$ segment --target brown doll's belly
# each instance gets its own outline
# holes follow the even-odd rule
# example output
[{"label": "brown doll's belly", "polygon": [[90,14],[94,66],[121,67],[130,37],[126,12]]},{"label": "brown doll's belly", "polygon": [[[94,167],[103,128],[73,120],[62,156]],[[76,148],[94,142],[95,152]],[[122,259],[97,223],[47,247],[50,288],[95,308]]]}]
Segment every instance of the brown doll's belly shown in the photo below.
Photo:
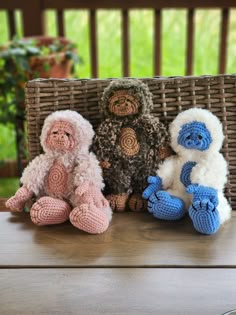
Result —
[{"label": "brown doll's belly", "polygon": [[121,131],[120,135],[119,144],[122,151],[125,155],[129,156],[133,156],[137,154],[139,152],[140,148],[140,144],[139,144],[135,130],[131,128],[123,128]]},{"label": "brown doll's belly", "polygon": [[62,199],[67,197],[69,193],[69,184],[68,186],[69,175],[65,167],[61,162],[55,161],[53,165],[50,169],[47,177],[45,183],[45,190],[48,195],[54,197]]}]

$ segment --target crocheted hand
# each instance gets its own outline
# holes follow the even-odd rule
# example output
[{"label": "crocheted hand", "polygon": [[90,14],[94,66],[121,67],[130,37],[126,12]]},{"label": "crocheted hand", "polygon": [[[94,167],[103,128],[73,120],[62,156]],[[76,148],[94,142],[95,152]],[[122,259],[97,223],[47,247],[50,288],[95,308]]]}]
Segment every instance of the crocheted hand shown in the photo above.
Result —
[{"label": "crocheted hand", "polygon": [[97,187],[92,184],[89,183],[89,181],[78,186],[75,192],[75,193],[79,198],[79,203],[82,204],[92,204],[100,208],[107,207],[109,206],[109,202],[106,200],[101,192]]},{"label": "crocheted hand", "polygon": [[215,207],[217,207],[218,203],[219,203],[218,198],[217,190],[213,188],[196,184],[192,184],[187,187],[186,192],[190,194],[193,194],[193,204],[199,204],[199,202],[206,201],[208,201],[208,205],[210,203]]},{"label": "crocheted hand", "polygon": [[217,192],[214,188],[202,186],[200,185],[194,184],[190,185],[186,188],[187,193],[193,194],[193,199],[192,204],[189,209],[189,215],[193,222],[195,229],[201,233],[206,234],[213,234],[219,229],[220,225],[219,213],[217,209],[217,206],[219,202]]},{"label": "crocheted hand", "polygon": [[99,161],[101,162],[99,163],[102,168],[105,169],[109,169],[111,165],[111,163],[107,160],[103,161]]},{"label": "crocheted hand", "polygon": [[20,211],[22,211],[24,207],[26,202],[32,197],[33,193],[29,191],[26,187],[22,186],[24,187],[19,188],[14,196],[8,199],[5,204],[7,208],[8,208],[12,211],[22,212]]},{"label": "crocheted hand", "polygon": [[162,179],[158,176],[149,176],[147,180],[147,181],[150,185],[145,189],[142,195],[143,198],[145,199],[149,199],[150,196],[155,192],[161,189],[162,187]]}]

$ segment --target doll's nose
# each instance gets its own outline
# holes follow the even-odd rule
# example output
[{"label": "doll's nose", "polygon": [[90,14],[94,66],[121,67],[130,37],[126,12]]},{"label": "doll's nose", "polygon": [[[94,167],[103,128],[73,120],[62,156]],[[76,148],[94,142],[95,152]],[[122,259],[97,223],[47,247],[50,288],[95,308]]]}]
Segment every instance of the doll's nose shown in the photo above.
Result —
[{"label": "doll's nose", "polygon": [[63,141],[65,140],[65,135],[63,134],[59,134],[58,136],[58,140]]},{"label": "doll's nose", "polygon": [[125,99],[127,99],[125,97],[121,97],[120,96],[119,101],[121,105],[124,103],[125,103]]}]

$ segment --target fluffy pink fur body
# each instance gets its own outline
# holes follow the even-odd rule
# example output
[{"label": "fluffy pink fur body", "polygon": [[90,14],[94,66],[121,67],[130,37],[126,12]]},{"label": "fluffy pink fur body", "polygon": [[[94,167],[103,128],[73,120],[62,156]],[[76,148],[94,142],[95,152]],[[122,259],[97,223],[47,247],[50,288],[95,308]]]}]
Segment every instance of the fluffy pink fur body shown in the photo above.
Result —
[{"label": "fluffy pink fur body", "polygon": [[69,219],[74,226],[89,233],[95,234],[104,232],[108,227],[112,216],[112,212],[108,202],[104,197],[101,191],[104,185],[100,166],[94,154],[88,151],[94,134],[91,124],[76,112],[68,111],[58,111],[48,116],[45,120],[41,135],[41,144],[45,152],[34,159],[24,171],[21,180],[23,186],[7,201],[6,206],[14,211],[22,211],[25,204],[34,194],[37,199],[31,208],[30,213],[32,221],[38,225],[58,224],[66,221]]}]

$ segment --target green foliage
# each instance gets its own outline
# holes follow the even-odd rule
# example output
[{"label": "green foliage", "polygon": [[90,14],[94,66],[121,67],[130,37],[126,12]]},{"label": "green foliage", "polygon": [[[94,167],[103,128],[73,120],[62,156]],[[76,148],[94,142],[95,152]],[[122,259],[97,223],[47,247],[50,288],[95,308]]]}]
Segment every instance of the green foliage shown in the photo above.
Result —
[{"label": "green foliage", "polygon": [[19,187],[19,178],[0,178],[0,196],[3,197],[7,198],[10,197],[15,194],[16,191]]},{"label": "green foliage", "polygon": [[[24,85],[27,80],[39,77],[38,73],[31,70],[31,62],[33,56],[42,57],[63,52],[65,53],[65,57],[72,60],[74,65],[80,61],[75,51],[75,45],[73,44],[64,45],[59,41],[56,40],[47,46],[41,45],[35,39],[20,39],[16,37],[9,45],[0,47],[0,123],[11,123],[15,124],[16,119],[24,119],[24,109],[22,105],[24,101]],[[50,69],[50,65],[48,62],[44,62],[43,67],[44,67],[44,71],[49,73]]]}]

